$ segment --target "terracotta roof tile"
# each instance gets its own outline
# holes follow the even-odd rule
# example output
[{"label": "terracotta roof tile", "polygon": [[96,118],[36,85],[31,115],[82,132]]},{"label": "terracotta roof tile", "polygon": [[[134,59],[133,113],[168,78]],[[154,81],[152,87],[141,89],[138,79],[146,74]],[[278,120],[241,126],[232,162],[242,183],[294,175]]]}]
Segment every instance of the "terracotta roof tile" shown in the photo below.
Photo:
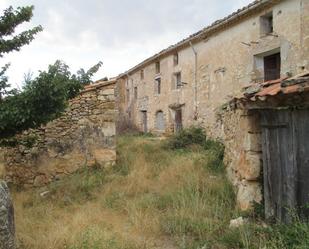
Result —
[{"label": "terracotta roof tile", "polygon": [[295,94],[307,91],[309,91],[309,72],[307,71],[293,77],[287,78],[278,79],[265,82],[259,84],[253,83],[243,88],[243,92],[242,96],[238,96],[233,99],[240,99],[249,101],[253,101],[257,99],[261,100],[265,100],[267,97],[272,96],[274,97],[278,95],[282,95]]}]

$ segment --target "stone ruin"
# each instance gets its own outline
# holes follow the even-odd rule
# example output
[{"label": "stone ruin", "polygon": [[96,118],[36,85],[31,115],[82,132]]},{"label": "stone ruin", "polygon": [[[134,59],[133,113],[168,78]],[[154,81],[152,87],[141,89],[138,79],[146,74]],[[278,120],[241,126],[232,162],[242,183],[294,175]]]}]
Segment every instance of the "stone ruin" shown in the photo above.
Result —
[{"label": "stone ruin", "polygon": [[64,113],[58,118],[36,129],[31,129],[17,135],[12,139],[16,144],[5,147],[0,147],[0,171],[4,175],[4,179],[10,184],[26,187],[39,186],[45,185],[66,175],[71,174],[84,167],[90,167],[94,166],[107,167],[114,165],[116,160],[115,137],[116,130],[115,125],[116,114],[114,89],[115,81],[109,81],[93,84],[88,86],[75,98],[70,101],[68,106]]}]

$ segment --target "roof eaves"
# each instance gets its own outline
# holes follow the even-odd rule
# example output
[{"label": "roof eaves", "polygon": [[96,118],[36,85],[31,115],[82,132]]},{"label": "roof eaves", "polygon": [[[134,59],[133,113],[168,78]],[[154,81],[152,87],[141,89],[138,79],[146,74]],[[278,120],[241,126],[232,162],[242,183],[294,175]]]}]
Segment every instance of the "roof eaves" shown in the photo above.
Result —
[{"label": "roof eaves", "polygon": [[267,7],[272,4],[282,1],[283,0],[257,0],[242,8],[222,19],[216,21],[210,25],[195,33],[184,39],[176,44],[172,45],[156,54],[148,58],[129,70],[119,75],[117,78],[121,78],[137,70],[141,67],[146,65],[151,62],[152,62],[162,56],[172,52],[175,50],[185,46],[188,46],[190,42],[205,38],[205,36],[211,36],[215,32],[220,29],[230,25],[240,18],[244,17],[249,14],[253,11],[258,9]]}]

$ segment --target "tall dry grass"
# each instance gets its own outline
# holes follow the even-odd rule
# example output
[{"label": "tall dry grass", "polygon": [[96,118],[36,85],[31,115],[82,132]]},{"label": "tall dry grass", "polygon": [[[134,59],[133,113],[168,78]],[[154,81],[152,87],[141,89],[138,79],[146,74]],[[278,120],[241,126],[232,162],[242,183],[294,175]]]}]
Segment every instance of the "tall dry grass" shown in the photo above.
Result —
[{"label": "tall dry grass", "polygon": [[[275,248],[288,248],[287,235],[282,234],[279,228],[263,228],[252,225],[233,230],[228,227],[230,219],[238,217],[240,213],[235,209],[234,193],[225,176],[217,151],[218,145],[208,143],[207,148],[200,146],[190,146],[190,149],[169,149],[165,146],[165,142],[153,137],[132,136],[128,135],[118,138],[118,163],[113,169],[105,170],[96,169],[92,170],[87,169],[44,188],[14,193],[16,213],[17,233],[20,248],[30,249],[58,249],[62,248],[77,249],[176,249],[192,249]],[[39,195],[44,191],[51,191],[44,198]],[[306,229],[301,229],[303,238],[309,238],[305,233]],[[291,229],[289,235],[296,229]],[[290,247],[294,248],[307,248],[305,247]]]}]

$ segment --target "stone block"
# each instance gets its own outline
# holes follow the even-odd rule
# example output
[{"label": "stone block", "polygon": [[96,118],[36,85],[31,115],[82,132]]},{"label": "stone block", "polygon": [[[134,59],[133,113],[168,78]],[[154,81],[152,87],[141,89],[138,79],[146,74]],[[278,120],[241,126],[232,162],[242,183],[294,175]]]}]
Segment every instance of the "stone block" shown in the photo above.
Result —
[{"label": "stone block", "polygon": [[105,89],[100,91],[100,95],[114,95],[114,89]]},{"label": "stone block", "polygon": [[94,157],[96,163],[100,164],[98,165],[104,166],[108,163],[116,161],[116,151],[113,149],[94,149],[92,153]]},{"label": "stone block", "polygon": [[43,186],[47,184],[48,182],[49,184],[49,180],[47,176],[48,175],[40,175],[35,177],[33,185],[36,187]]},{"label": "stone block", "polygon": [[14,249],[16,248],[15,237],[15,231],[14,214],[14,210],[8,187],[4,181],[0,181],[0,249]]},{"label": "stone block", "polygon": [[253,208],[253,204],[256,203],[261,203],[262,199],[262,189],[260,183],[258,182],[248,181],[244,180],[239,183],[238,187],[237,198],[237,204],[240,209],[240,210],[245,211],[251,210]]},{"label": "stone block", "polygon": [[250,151],[246,152],[243,151],[240,155],[239,163],[237,169],[240,175],[241,179],[250,180],[248,181],[256,180],[258,179],[261,173],[261,165],[262,167],[261,160],[261,153],[251,152]]},{"label": "stone block", "polygon": [[261,138],[261,134],[259,133],[247,133],[245,137],[243,146],[245,151],[261,152],[262,151]]},{"label": "stone block", "polygon": [[116,127],[115,122],[104,122],[102,125],[102,126],[101,130],[105,137],[108,137],[115,136],[116,132]]}]

